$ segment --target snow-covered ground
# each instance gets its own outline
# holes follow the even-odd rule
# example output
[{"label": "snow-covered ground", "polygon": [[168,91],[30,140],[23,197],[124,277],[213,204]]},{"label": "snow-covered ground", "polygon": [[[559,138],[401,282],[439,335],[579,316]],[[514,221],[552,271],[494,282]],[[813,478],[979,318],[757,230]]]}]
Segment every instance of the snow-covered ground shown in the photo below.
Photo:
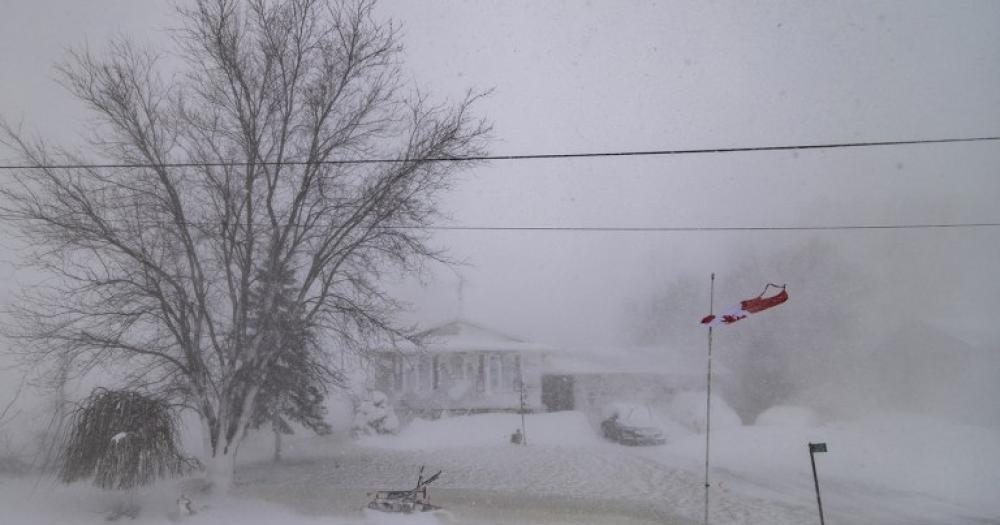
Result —
[{"label": "snow-covered ground", "polygon": [[[830,452],[816,455],[825,515],[835,517],[837,523],[1000,523],[1000,450],[1000,430],[956,424],[920,416],[896,414],[821,425],[801,425],[801,419],[792,419],[785,422],[725,429],[712,435],[712,458],[715,480],[743,494],[754,495],[767,500],[792,504],[815,503],[808,449],[808,442],[826,442]],[[704,454],[703,435],[645,453],[666,465],[696,467],[690,460]]]},{"label": "snow-covered ground", "polygon": [[[566,412],[527,416],[527,447],[511,446],[508,435],[520,426],[520,417],[512,414],[477,415],[413,422],[397,436],[370,436],[356,442],[341,438],[300,437],[288,440],[285,462],[275,465],[266,460],[266,436],[261,436],[259,451],[250,446],[242,454],[234,497],[179,520],[190,524],[290,525],[380,523],[402,522],[395,516],[364,515],[361,510],[371,489],[411,487],[420,466],[445,472],[430,490],[433,501],[449,509],[450,514],[421,520],[428,523],[596,524],[601,523],[700,523],[702,515],[704,435],[693,431],[699,421],[666,422],[671,442],[660,447],[626,447],[604,441],[583,413]],[[825,511],[828,523],[924,523],[929,524],[1000,523],[1000,504],[993,498],[1000,488],[1000,430],[966,426],[915,416],[898,415],[826,424],[803,409],[783,408],[764,414],[754,426],[723,425],[712,433],[711,523],[797,524],[817,522],[807,442],[828,442],[830,452],[817,455]],[[0,504],[5,510],[0,522],[9,525],[100,523],[116,495],[104,494],[85,486],[56,486],[50,481],[0,479]],[[173,510],[179,484],[173,481],[138,496],[144,511],[132,524],[150,525],[178,520]]]}]

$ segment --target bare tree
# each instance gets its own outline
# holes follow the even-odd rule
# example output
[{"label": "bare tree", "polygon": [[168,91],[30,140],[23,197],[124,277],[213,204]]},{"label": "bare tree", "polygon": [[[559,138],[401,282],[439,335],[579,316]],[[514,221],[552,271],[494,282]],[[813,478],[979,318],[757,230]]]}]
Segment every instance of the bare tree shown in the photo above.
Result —
[{"label": "bare tree", "polygon": [[[468,163],[430,161],[483,154],[489,125],[469,113],[479,95],[471,93],[459,103],[432,105],[422,93],[409,93],[401,79],[396,26],[374,19],[372,1],[281,0],[199,0],[179,10],[184,22],[174,39],[182,64],[169,70],[154,52],[121,38],[110,43],[106,54],[77,50],[60,69],[64,83],[95,116],[87,153],[75,153],[27,137],[7,124],[5,139],[33,168],[19,171],[1,189],[5,214],[32,247],[32,263],[53,276],[45,285],[31,290],[19,307],[16,325],[36,358],[70,353],[80,369],[111,363],[128,372],[124,386],[169,395],[197,412],[201,419],[209,480],[225,490],[231,478],[235,452],[249,427],[260,390],[285,348],[279,323],[251,322],[254,312],[272,312],[278,299],[277,279],[260,279],[259,275],[294,275],[294,304],[304,323],[341,345],[362,349],[374,339],[392,340],[405,334],[392,319],[398,305],[378,285],[385,271],[412,271],[443,254],[429,246],[425,226],[439,215],[434,196],[447,187],[453,173]],[[51,168],[54,162],[84,163],[96,159],[119,168]],[[312,362],[329,367],[320,344]],[[329,161],[389,158],[391,163]]]},{"label": "bare tree", "polygon": [[24,446],[17,446],[17,441],[11,432],[12,422],[21,414],[21,410],[15,408],[25,385],[23,376],[11,397],[5,404],[0,405],[0,473],[18,475],[26,473],[30,466],[21,459]]},{"label": "bare tree", "polygon": [[5,404],[0,412],[0,430],[3,430],[5,424],[9,423],[12,420],[19,414],[20,411],[10,412],[17,402],[24,387],[24,381],[22,379],[10,400]]}]

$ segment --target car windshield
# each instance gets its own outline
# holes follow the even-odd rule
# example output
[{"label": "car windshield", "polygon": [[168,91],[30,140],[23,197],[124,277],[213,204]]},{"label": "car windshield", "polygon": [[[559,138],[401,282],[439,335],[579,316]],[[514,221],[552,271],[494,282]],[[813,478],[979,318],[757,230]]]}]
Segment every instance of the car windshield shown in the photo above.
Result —
[{"label": "car windshield", "polygon": [[652,412],[648,407],[640,406],[628,406],[621,409],[618,413],[620,422],[631,426],[644,427],[655,426],[657,421]]}]

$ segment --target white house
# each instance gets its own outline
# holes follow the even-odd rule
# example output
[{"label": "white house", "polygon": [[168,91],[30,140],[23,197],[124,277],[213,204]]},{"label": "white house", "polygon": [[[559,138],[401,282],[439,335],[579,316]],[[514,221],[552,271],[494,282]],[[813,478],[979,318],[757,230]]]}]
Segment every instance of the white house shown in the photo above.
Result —
[{"label": "white house", "polygon": [[464,413],[520,410],[523,384],[525,408],[531,411],[542,411],[541,392],[541,378],[547,358],[554,348],[542,344],[527,342],[465,320],[456,319],[418,334],[424,345],[380,352],[382,373],[377,376],[376,387],[385,392],[398,410],[433,416],[443,413]]},{"label": "white house", "polygon": [[[666,404],[677,392],[704,389],[706,378],[704,355],[696,349],[670,349],[654,347],[626,347],[613,349],[605,348],[600,353],[588,352],[569,352],[554,354],[548,359],[542,381],[543,403],[548,411],[577,410],[593,415],[601,414],[606,406],[618,402],[637,402],[650,405]],[[719,380],[725,380],[730,373],[717,364],[715,374]]]},{"label": "white house", "polygon": [[[630,401],[652,404],[667,403],[679,391],[705,389],[705,356],[701,349],[671,349],[656,347],[602,349],[599,353],[562,350],[543,344],[526,341],[459,318],[418,334],[425,345],[381,352],[379,372],[374,379],[374,387],[387,394],[394,407],[401,413],[435,417],[444,413],[468,413],[518,411],[521,406],[521,380],[524,384],[525,409],[533,412],[544,411],[577,410],[593,415],[601,413],[604,407],[615,402]],[[721,384],[730,374],[718,364],[714,373]]]}]

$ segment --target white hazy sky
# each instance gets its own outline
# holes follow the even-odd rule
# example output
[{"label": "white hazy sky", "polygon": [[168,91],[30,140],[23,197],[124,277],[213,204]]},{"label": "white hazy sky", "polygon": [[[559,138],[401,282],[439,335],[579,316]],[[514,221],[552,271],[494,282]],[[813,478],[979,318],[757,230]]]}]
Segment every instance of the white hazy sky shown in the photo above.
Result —
[{"label": "white hazy sky", "polygon": [[[414,2],[382,1],[379,12],[403,22],[407,69],[414,82],[441,96],[457,97],[467,88],[496,88],[480,111],[495,122],[494,154],[510,154],[693,148],[893,140],[1000,135],[1000,1],[872,2],[463,1]],[[495,162],[466,173],[444,201],[454,224],[482,226],[767,226],[1000,221],[1000,143],[989,143],[696,156]],[[459,270],[466,276],[465,316],[532,338],[560,345],[616,345],[629,339],[623,332],[623,304],[688,272],[719,272],[719,301],[734,300],[758,291],[758,283],[726,283],[725,274],[742,256],[792,248],[817,235],[865,273],[879,297],[872,310],[899,309],[902,317],[930,318],[990,341],[1000,287],[1000,228],[975,230],[800,233],[647,233],[457,232],[437,234],[436,240],[472,265]],[[84,126],[80,109],[55,81],[52,67],[67,47],[99,44],[118,31],[156,43],[167,42],[162,30],[175,24],[168,3],[156,0],[0,0],[0,114],[48,137],[67,142]],[[456,277],[445,269],[429,285],[400,284],[400,294],[415,304],[414,321],[435,322],[457,314]],[[788,280],[761,269],[760,282]]]}]

